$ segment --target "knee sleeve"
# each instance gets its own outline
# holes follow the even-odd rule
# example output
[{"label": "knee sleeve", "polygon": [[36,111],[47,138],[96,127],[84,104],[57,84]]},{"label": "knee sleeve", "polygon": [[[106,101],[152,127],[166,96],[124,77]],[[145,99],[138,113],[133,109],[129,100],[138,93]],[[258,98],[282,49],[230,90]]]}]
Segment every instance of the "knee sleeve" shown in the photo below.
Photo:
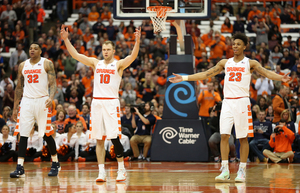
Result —
[{"label": "knee sleeve", "polygon": [[28,137],[24,137],[22,136],[20,137],[19,148],[18,157],[22,157],[25,158],[27,147],[27,145]]},{"label": "knee sleeve", "polygon": [[43,139],[44,137],[44,139],[47,143],[47,145],[51,155],[53,155],[57,154],[55,141],[52,136],[48,136],[44,135]]},{"label": "knee sleeve", "polygon": [[112,142],[114,146],[115,154],[116,152],[116,157],[119,158],[123,157],[123,152],[124,150],[122,144],[121,145],[120,141],[119,137],[115,139],[111,139]]}]

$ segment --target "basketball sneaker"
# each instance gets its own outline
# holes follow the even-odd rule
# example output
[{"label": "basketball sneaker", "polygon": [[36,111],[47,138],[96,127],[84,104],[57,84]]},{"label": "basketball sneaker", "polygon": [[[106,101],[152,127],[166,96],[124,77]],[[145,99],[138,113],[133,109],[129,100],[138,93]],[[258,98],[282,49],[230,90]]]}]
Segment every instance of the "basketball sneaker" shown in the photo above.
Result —
[{"label": "basketball sneaker", "polygon": [[127,180],[126,179],[127,173],[125,169],[120,169],[122,170],[118,170],[118,174],[116,180],[118,182]]},{"label": "basketball sneaker", "polygon": [[52,164],[50,172],[49,171],[48,176],[57,176],[59,171],[61,170],[60,163],[58,162],[52,162]]},{"label": "basketball sneaker", "polygon": [[226,168],[222,166],[220,170],[221,172],[222,170],[221,174],[216,177],[215,178],[216,181],[218,181],[222,182],[230,180],[230,174],[229,169],[226,169]]},{"label": "basketball sneaker", "polygon": [[235,182],[245,182],[246,173],[245,169],[241,168],[240,167],[237,173],[237,177],[235,178]]},{"label": "basketball sneaker", "polygon": [[98,179],[97,177],[96,182],[105,182],[106,180],[106,176],[105,172],[99,172]]},{"label": "basketball sneaker", "polygon": [[10,177],[13,178],[20,178],[25,177],[24,167],[19,164],[17,164],[16,170],[14,172],[10,173]]}]

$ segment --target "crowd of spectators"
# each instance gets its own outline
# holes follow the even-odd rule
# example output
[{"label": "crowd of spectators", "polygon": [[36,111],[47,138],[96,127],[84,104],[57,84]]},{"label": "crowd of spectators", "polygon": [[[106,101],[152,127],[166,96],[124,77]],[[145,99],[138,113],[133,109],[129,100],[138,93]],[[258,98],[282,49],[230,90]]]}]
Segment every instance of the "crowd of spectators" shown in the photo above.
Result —
[{"label": "crowd of spectators", "polygon": [[[281,24],[295,24],[300,22],[300,5],[295,8],[287,3],[283,6],[276,4],[269,5],[261,8],[255,5],[252,6],[241,1],[235,6],[228,2],[224,4],[212,4],[210,25],[205,28],[199,28],[201,21],[186,20],[186,31],[192,36],[194,44],[195,66],[195,72],[205,71],[213,66],[221,59],[233,57],[231,37],[223,34],[233,34],[239,32],[256,34],[255,38],[249,38],[250,42],[245,51],[245,56],[258,61],[266,68],[280,74],[290,72],[292,80],[288,83],[283,83],[267,79],[254,72],[251,79],[250,94],[253,116],[253,121],[261,121],[258,116],[261,112],[265,112],[265,121],[272,121],[275,125],[281,120],[283,111],[287,109],[291,119],[286,119],[286,128],[293,128],[294,133],[298,128],[299,118],[297,114],[299,104],[300,84],[300,63],[299,54],[300,38],[294,39],[290,36],[283,42]],[[64,15],[68,11],[57,12],[59,21],[47,30],[44,24],[45,15],[44,4],[39,1],[12,1],[4,0],[0,8],[1,31],[0,35],[2,52],[8,52],[9,48],[16,48],[9,59],[0,57],[0,109],[2,116],[0,120],[0,128],[7,124],[9,128],[9,134],[13,134],[16,123],[11,119],[11,111],[13,107],[14,92],[19,64],[29,58],[27,51],[28,45],[35,40],[42,46],[42,56],[53,61],[57,75],[57,90],[52,108],[52,120],[58,134],[63,134],[67,125],[72,124],[76,126],[79,120],[82,124],[84,134],[89,131],[89,110],[93,94],[93,70],[72,58],[68,52],[60,36],[61,23],[67,20]],[[142,31],[139,55],[135,61],[124,72],[119,91],[120,98],[122,122],[124,133],[129,139],[136,134],[134,131],[138,124],[132,125],[132,116],[130,110],[130,105],[151,102],[151,112],[156,120],[162,118],[163,112],[164,93],[166,88],[169,51],[168,38],[153,33],[153,27],[150,20],[143,20],[141,26],[136,26],[132,20],[127,27],[122,21],[119,25],[114,25],[114,21],[111,15],[111,4],[103,6],[99,2],[91,6],[85,2],[78,11],[78,18],[72,25],[68,26],[70,41],[78,52],[87,56],[102,59],[101,47],[106,40],[112,41],[116,44],[115,57],[118,61],[130,54],[135,42],[134,33],[136,27],[141,27]],[[199,117],[209,122],[213,115],[212,107],[223,99],[224,71],[215,77],[197,82],[196,87],[199,106]],[[227,17],[221,27],[213,23],[223,16]],[[147,127],[146,135],[151,135],[154,128]],[[234,24],[230,21],[229,16],[236,16]],[[175,27],[171,26],[170,34],[176,33]],[[57,2],[64,8],[65,0]],[[75,132],[70,125],[67,132]],[[259,160],[264,160],[262,154],[258,154]],[[138,152],[135,144],[135,158]],[[300,33],[294,29],[289,30],[295,33]],[[149,154],[144,153],[142,159]],[[148,140],[146,149],[150,146]],[[152,118],[148,122],[154,123]]]}]

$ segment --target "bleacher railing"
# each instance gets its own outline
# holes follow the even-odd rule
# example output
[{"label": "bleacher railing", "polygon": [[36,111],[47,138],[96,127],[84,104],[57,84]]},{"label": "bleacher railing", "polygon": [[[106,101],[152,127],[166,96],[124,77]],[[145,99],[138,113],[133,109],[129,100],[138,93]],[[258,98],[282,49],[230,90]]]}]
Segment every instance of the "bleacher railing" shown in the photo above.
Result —
[{"label": "bleacher railing", "polygon": [[[298,1],[294,0],[261,0],[258,2],[262,2],[264,5],[265,7],[266,5],[266,3],[269,2],[278,2],[285,1],[289,2],[292,1],[293,3],[293,7],[296,7],[296,2]],[[244,4],[249,3],[256,3],[259,1],[255,0],[243,0],[243,2]],[[226,3],[226,0],[212,0],[213,3]],[[234,2],[236,3],[240,1],[241,0],[230,0],[230,2]]]}]

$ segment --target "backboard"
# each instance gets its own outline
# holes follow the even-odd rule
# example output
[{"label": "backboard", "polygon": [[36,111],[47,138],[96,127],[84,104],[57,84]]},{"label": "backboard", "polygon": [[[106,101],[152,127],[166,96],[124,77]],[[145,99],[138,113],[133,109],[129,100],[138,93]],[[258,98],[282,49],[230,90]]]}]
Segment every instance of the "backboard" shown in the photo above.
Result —
[{"label": "backboard", "polygon": [[161,5],[168,6],[172,7],[172,11],[168,15],[167,20],[187,20],[191,19],[193,20],[209,18],[210,14],[211,6],[211,0],[114,0],[114,8],[113,15],[115,19],[124,20],[146,20],[150,19],[147,7],[152,6],[156,6]]}]

